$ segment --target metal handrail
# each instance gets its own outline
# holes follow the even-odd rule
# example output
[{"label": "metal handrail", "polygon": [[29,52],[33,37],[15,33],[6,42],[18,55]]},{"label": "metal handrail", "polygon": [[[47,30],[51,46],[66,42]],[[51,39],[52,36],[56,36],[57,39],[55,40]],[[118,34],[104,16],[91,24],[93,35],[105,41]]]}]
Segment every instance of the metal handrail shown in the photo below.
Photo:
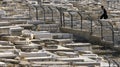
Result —
[{"label": "metal handrail", "polygon": [[71,16],[71,20],[72,26],[70,27],[73,27],[73,16],[70,12],[74,12],[78,13],[79,17],[80,15],[81,23],[81,29],[80,27],[81,31],[83,27],[82,21],[83,21],[82,13],[81,15],[80,11],[66,11],[69,12],[70,16]]},{"label": "metal handrail", "polygon": [[113,61],[113,64],[114,62],[116,66],[119,67],[120,67],[119,62],[118,64],[115,60],[111,60]]}]

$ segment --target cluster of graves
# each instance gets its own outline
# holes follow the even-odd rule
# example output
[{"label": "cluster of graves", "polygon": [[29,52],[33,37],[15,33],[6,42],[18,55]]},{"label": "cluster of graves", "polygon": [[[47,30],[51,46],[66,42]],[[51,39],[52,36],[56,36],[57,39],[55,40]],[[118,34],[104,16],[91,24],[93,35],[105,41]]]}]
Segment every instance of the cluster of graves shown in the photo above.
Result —
[{"label": "cluster of graves", "polygon": [[[99,16],[89,16],[92,12],[87,10],[86,11],[80,10],[80,8],[79,7],[84,4],[76,4],[76,6],[74,6],[74,2],[84,3],[84,0],[64,0],[35,0],[0,0],[0,67],[118,67],[117,63],[111,63],[103,57],[100,56],[94,53],[93,54],[92,44],[90,43],[81,43],[83,42],[76,43],[74,42],[74,38],[73,34],[67,33],[63,33],[60,31],[60,27],[72,28],[77,29],[85,29],[88,31],[92,30],[91,29],[91,25],[90,18],[93,18],[93,31],[95,31],[96,32],[92,33],[99,36],[101,31],[100,30],[100,24],[95,20],[99,18],[94,18]],[[99,20],[102,22],[107,26],[103,26],[104,30],[107,30],[106,34],[103,36],[105,40],[110,41],[114,41],[110,39],[109,33],[111,36],[111,29],[109,32],[108,27],[109,29],[107,22],[111,22],[110,18],[107,20]],[[110,11],[111,13],[110,17],[114,17],[117,15],[114,11]],[[97,8],[95,12],[94,8],[93,14],[96,14],[98,9]],[[84,22],[82,26],[80,22]],[[89,1],[88,5],[92,4]],[[81,17],[83,18],[81,20],[80,16]],[[120,19],[116,19],[116,21],[118,20]]]}]

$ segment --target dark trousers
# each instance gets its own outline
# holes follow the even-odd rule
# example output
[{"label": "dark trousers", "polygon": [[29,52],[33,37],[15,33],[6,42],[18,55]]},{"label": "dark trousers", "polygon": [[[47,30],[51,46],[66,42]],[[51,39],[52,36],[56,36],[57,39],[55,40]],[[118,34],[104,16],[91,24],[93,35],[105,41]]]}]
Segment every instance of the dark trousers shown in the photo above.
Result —
[{"label": "dark trousers", "polygon": [[104,19],[102,18],[107,19],[108,17],[108,15],[104,14],[100,16],[100,19]]}]

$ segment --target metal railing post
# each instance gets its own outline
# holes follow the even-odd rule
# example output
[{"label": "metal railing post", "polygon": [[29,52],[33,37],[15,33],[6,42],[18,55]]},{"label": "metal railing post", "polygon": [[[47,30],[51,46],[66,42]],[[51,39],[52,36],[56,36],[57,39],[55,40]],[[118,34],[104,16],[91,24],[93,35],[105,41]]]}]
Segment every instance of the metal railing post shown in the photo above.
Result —
[{"label": "metal railing post", "polygon": [[29,15],[30,20],[32,18],[31,13],[31,8],[36,8],[27,2],[29,1],[24,0],[26,1],[24,1],[28,7]]},{"label": "metal railing post", "polygon": [[109,22],[108,22],[112,28],[111,28],[110,28],[112,32],[112,37],[113,45],[115,45],[114,35],[114,31],[113,27],[114,28],[112,24]]},{"label": "metal railing post", "polygon": [[111,62],[109,58],[105,56],[103,57],[108,61],[109,67],[111,67],[110,64],[111,66]]},{"label": "metal railing post", "polygon": [[98,20],[98,24],[99,22],[101,26],[101,40],[103,40],[103,25],[100,20]]},{"label": "metal railing post", "polygon": [[43,6],[40,7],[43,9],[44,18],[44,22],[46,19],[45,10]]},{"label": "metal railing post", "polygon": [[93,28],[92,27],[93,23],[92,19],[90,15],[88,15],[88,19],[90,22],[90,35],[94,34],[93,33]]},{"label": "metal railing post", "polygon": [[79,12],[77,12],[81,18],[81,25],[80,29],[82,30],[83,27],[82,22],[82,18],[83,20],[81,13]]},{"label": "metal railing post", "polygon": [[65,28],[65,16],[63,11],[63,25]]},{"label": "metal railing post", "polygon": [[68,12],[71,17],[71,28],[73,28],[73,15],[69,12]]},{"label": "metal railing post", "polygon": [[91,25],[91,31],[90,35],[94,34],[93,33],[93,25],[92,27],[93,23],[92,19],[90,19]]},{"label": "metal railing post", "polygon": [[62,13],[62,8],[60,6],[60,16],[61,28],[63,26],[62,15],[63,11]]},{"label": "metal railing post", "polygon": [[62,22],[63,24],[62,19],[62,15],[63,11],[62,13],[62,7],[56,7],[60,14],[60,27],[62,27]]},{"label": "metal railing post", "polygon": [[36,20],[38,20],[38,6],[34,6],[36,10]]},{"label": "metal railing post", "polygon": [[52,17],[52,21],[54,21],[53,14],[53,10],[50,6],[48,7],[52,13],[51,15]]},{"label": "metal railing post", "polygon": [[62,7],[56,7],[60,14],[60,22],[61,26],[60,24],[61,28],[63,25],[63,19],[64,21],[63,16],[63,12],[67,10],[66,8]]}]

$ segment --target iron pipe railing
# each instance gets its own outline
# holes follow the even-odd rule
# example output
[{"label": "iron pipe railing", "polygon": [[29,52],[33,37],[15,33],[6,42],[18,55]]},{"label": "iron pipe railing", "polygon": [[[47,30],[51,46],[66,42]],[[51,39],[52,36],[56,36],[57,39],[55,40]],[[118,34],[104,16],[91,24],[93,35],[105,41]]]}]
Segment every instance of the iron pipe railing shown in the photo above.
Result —
[{"label": "iron pipe railing", "polygon": [[80,19],[81,24],[79,25],[81,25],[80,29],[82,30],[83,27],[82,22],[83,21],[82,14],[81,15],[80,11],[68,11],[71,17],[71,22],[73,27],[73,18],[74,14],[73,16],[71,12],[75,12],[79,15],[81,20]]},{"label": "iron pipe railing", "polygon": [[118,67],[120,67],[119,63],[114,60],[112,60],[114,64]]},{"label": "iron pipe railing", "polygon": [[[110,22],[106,22],[108,23],[110,27],[107,27],[111,30],[112,34],[112,44],[115,45],[115,39],[114,41],[115,37],[114,33],[115,35],[114,31],[114,27],[112,23]],[[103,26],[104,26],[102,22],[102,21],[99,20],[97,21],[101,23],[101,39],[103,40],[104,39],[103,32]],[[108,26],[108,25],[107,24],[107,26]]]}]

